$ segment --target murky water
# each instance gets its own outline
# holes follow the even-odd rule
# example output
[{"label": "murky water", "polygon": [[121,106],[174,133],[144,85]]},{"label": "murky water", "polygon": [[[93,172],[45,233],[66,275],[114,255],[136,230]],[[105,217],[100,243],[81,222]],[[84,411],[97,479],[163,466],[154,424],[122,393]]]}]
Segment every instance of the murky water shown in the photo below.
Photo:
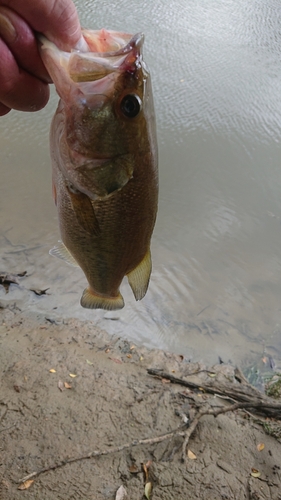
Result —
[{"label": "murky water", "polygon": [[[265,353],[281,370],[281,161],[280,152],[281,122],[281,12],[278,1],[208,0],[156,0],[152,1],[122,0],[109,4],[104,0],[77,2],[82,24],[86,27],[97,29],[103,27],[131,32],[143,31],[146,35],[145,57],[152,71],[160,153],[160,194],[159,213],[152,246],[154,268],[150,288],[142,303],[135,302],[126,282],[121,286],[127,307],[115,314],[83,310],[78,303],[86,282],[81,272],[71,268],[48,255],[48,249],[59,239],[56,214],[51,195],[48,138],[49,125],[57,100],[54,92],[47,108],[36,114],[11,113],[0,120],[1,177],[0,190],[0,270],[18,271],[27,270],[29,276],[21,281],[21,287],[11,286],[8,294],[0,287],[0,302],[17,302],[20,307],[43,312],[50,318],[74,316],[92,321],[112,333],[125,336],[148,346],[157,346],[184,354],[190,359],[217,362],[219,355],[223,360],[241,364],[260,360]],[[38,297],[27,288],[49,288],[50,295]]]}]

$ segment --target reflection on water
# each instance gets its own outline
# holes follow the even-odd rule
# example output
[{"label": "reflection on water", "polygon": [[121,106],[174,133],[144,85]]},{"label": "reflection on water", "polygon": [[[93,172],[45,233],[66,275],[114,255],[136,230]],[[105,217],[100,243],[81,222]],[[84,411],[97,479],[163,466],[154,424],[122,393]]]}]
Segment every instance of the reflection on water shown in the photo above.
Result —
[{"label": "reflection on water", "polygon": [[[50,119],[54,111],[56,100],[54,93],[47,109],[33,115],[12,113],[0,120],[1,179],[0,190],[0,214],[1,270],[17,271],[28,270],[29,277],[22,279],[20,288],[12,284],[9,295],[0,290],[0,302],[18,303],[20,307],[43,312],[50,318],[74,316],[92,321],[110,332],[150,346],[161,347],[184,354],[189,358],[217,362],[219,358],[241,364],[262,358],[265,352],[281,370],[281,196],[280,141],[281,107],[280,25],[281,15],[278,2],[271,0],[266,2],[234,0],[212,2],[205,0],[144,1],[122,0],[112,4],[109,12],[107,1],[96,2],[80,0],[77,4],[82,23],[85,27],[97,29],[103,27],[133,32],[142,30],[146,34],[145,55],[152,72],[160,151],[160,194],[159,213],[152,246],[154,268],[150,288],[142,303],[135,303],[127,283],[121,285],[127,308],[115,314],[82,310],[78,303],[86,282],[82,273],[50,257],[48,251],[58,238],[56,214],[51,197],[48,143],[47,139]],[[50,286],[50,296],[38,297],[27,289]]]}]

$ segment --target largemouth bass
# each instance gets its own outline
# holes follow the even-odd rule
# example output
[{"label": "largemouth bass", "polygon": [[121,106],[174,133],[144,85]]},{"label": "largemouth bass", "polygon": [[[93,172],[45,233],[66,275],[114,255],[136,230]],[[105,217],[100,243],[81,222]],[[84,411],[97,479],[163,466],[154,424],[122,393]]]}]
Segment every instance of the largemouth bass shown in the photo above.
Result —
[{"label": "largemouth bass", "polygon": [[126,275],[136,300],[142,300],[147,290],[151,272],[150,242],[156,218],[158,193],[157,148],[153,102],[149,72],[142,58],[143,34],[132,35],[104,30],[97,31],[83,30],[83,38],[78,48],[70,52],[63,52],[45,38],[41,37],[41,56],[61,99],[51,125],[50,141],[53,179],[53,192],[58,214],[62,242],[50,252],[71,264],[81,266],[89,285],[84,291],[81,300],[81,305],[86,308],[111,310],[124,308],[124,300],[118,288]]}]

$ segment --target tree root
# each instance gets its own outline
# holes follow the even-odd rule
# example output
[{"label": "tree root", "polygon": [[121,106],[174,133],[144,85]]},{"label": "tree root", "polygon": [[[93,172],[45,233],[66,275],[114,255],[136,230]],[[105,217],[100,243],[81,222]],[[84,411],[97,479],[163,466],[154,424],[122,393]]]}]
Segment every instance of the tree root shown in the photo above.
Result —
[{"label": "tree root", "polygon": [[194,376],[192,380],[188,380],[188,378],[198,374],[199,372],[189,373],[184,379],[176,377],[172,374],[166,373],[161,370],[151,369],[146,370],[148,373],[162,379],[167,379],[174,383],[175,383],[200,391],[202,394],[202,391],[220,396],[238,403],[245,403],[247,406],[239,406],[239,408],[247,408],[254,414],[281,420],[281,403],[276,401],[262,393],[250,384],[248,382],[240,370],[237,367],[234,372],[235,381],[230,380],[226,377],[222,380],[217,381],[214,377],[209,380],[198,379],[198,382],[194,381]]},{"label": "tree root", "polygon": [[168,433],[151,438],[147,438],[138,440],[115,447],[102,450],[95,450],[83,455],[67,459],[34,472],[20,479],[17,483],[23,483],[46,472],[60,468],[68,464],[84,460],[112,454],[140,445],[152,445],[179,436],[183,437],[184,441],[182,447],[182,461],[187,462],[187,448],[190,437],[194,432],[201,418],[205,415],[212,415],[216,417],[221,414],[240,409],[248,410],[259,415],[274,417],[281,420],[281,404],[276,403],[249,384],[239,369],[236,369],[235,374],[237,385],[230,381],[223,383],[214,381],[197,383],[185,379],[181,379],[160,370],[149,369],[148,373],[157,377],[167,379],[172,382],[210,393],[219,395],[236,402],[229,405],[217,408],[212,407],[208,402],[204,403],[195,414],[192,420]]}]

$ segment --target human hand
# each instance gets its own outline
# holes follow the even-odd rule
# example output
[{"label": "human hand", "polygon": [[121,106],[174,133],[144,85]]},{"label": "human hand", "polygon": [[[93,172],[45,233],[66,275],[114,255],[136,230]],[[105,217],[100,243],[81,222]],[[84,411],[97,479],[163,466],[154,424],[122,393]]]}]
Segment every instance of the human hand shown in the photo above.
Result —
[{"label": "human hand", "polygon": [[23,111],[35,111],[44,107],[49,100],[49,88],[50,78],[43,64],[39,54],[36,37],[36,32],[42,33],[62,49],[69,50],[74,47],[81,37],[81,30],[75,6],[71,0],[0,0],[0,116],[7,114],[12,109]]}]

